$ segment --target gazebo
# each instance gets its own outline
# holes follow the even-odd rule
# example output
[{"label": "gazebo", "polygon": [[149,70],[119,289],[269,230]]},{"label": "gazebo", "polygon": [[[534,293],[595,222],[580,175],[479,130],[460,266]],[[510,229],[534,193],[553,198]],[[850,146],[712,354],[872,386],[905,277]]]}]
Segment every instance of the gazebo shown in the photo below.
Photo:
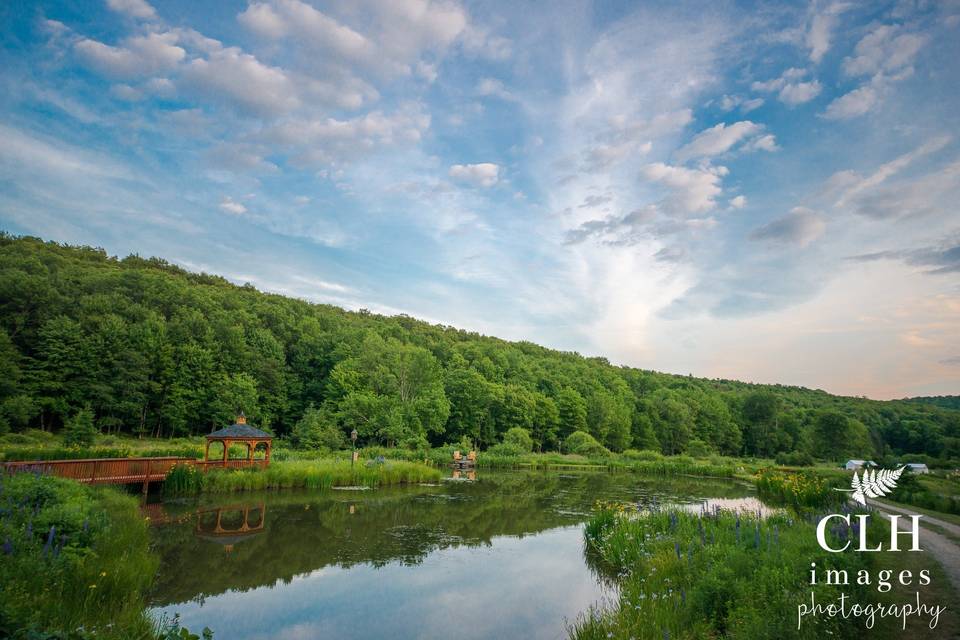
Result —
[{"label": "gazebo", "polygon": [[245,462],[249,465],[254,465],[254,452],[258,445],[265,444],[265,455],[263,466],[267,466],[269,462],[273,436],[266,432],[247,424],[245,416],[242,412],[236,417],[236,423],[211,433],[206,436],[205,460],[210,462],[209,453],[211,442],[221,442],[223,449],[222,461],[223,466],[227,466],[230,446],[235,443],[247,445],[248,450]]}]

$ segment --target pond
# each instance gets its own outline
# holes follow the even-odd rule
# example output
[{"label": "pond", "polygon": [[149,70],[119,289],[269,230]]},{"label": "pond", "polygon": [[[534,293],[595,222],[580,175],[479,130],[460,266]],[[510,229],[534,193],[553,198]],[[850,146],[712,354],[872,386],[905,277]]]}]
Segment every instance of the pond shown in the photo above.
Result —
[{"label": "pond", "polygon": [[279,492],[217,496],[148,505],[154,547],[162,558],[152,601],[155,614],[179,615],[183,624],[195,632],[208,625],[218,640],[337,638],[565,638],[566,623],[591,606],[615,596],[584,554],[582,526],[597,500],[686,505],[690,508],[762,508],[748,485],[735,481],[641,476],[595,472],[480,472],[476,481],[456,481],[371,491]]}]

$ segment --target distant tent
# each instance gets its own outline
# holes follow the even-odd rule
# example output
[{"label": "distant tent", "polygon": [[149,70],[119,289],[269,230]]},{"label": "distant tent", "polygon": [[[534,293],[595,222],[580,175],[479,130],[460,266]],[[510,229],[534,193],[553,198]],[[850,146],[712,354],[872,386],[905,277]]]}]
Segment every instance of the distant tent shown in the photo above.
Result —
[{"label": "distant tent", "polygon": [[929,470],[926,464],[922,463],[908,463],[905,465],[911,473],[920,474],[928,474]]}]

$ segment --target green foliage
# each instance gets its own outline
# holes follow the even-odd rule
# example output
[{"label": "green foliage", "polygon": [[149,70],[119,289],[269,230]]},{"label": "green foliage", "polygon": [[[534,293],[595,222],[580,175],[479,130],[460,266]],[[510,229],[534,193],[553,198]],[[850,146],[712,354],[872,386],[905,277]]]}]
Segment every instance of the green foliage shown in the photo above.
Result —
[{"label": "green foliage", "polygon": [[515,427],[508,430],[504,435],[503,440],[503,444],[511,446],[522,452],[526,453],[532,451],[533,447],[533,442],[527,430],[519,427]]},{"label": "green foliage", "polygon": [[828,482],[824,477],[810,473],[793,473],[770,469],[764,469],[757,474],[754,479],[758,492],[764,499],[792,506],[796,508],[816,508],[839,504],[847,499],[848,494],[834,491],[835,483]]},{"label": "green foliage", "polygon": [[[312,406],[342,435],[357,429],[360,446],[402,446],[415,452],[467,437],[481,450],[496,445],[511,428],[527,429],[537,451],[554,450],[575,431],[587,433],[609,450],[650,449],[674,456],[705,444],[719,454],[771,457],[788,452],[805,452],[815,457],[925,454],[933,467],[960,457],[960,413],[951,399],[883,402],[839,397],[803,388],[694,378],[612,366],[604,359],[552,351],[527,342],[509,342],[405,317],[346,311],[235,286],[217,276],[189,273],[158,258],[110,258],[101,250],[6,236],[0,244],[0,439],[27,430],[60,431],[89,405],[93,424],[102,434],[171,437],[202,435],[229,423],[241,408],[253,424],[300,443],[293,433]],[[314,419],[301,441],[336,445],[332,427],[317,434]]]},{"label": "green foliage", "polygon": [[814,459],[809,453],[801,451],[795,452],[784,452],[777,454],[775,460],[776,464],[783,466],[812,466],[814,463]]},{"label": "green foliage", "polygon": [[705,458],[714,453],[714,452],[708,444],[702,440],[694,439],[688,442],[686,449],[686,453],[691,456],[701,458]]},{"label": "green foliage", "polygon": [[564,448],[568,453],[572,453],[588,457],[602,457],[610,454],[609,450],[604,447],[592,436],[588,433],[581,431],[575,431],[567,437],[564,443]]},{"label": "green foliage", "polygon": [[87,447],[93,444],[94,439],[98,433],[93,422],[93,414],[91,410],[85,407],[77,412],[74,416],[67,421],[64,430],[64,443],[68,446],[82,446]]},{"label": "green foliage", "polygon": [[332,417],[323,411],[310,406],[306,411],[301,419],[294,425],[291,437],[296,448],[338,450],[346,446],[346,438]]},{"label": "green foliage", "polygon": [[372,488],[391,485],[438,481],[442,475],[439,470],[420,463],[401,461],[390,461],[382,465],[369,461],[352,466],[349,460],[328,460],[273,462],[265,469],[211,470],[204,474],[199,473],[189,479],[177,480],[185,492],[225,493],[243,491],[301,488],[324,490],[336,486],[363,486]]},{"label": "green foliage", "polygon": [[806,623],[798,630],[795,616],[770,616],[769,611],[795,611],[797,603],[809,599],[812,590],[818,602],[834,602],[843,590],[852,601],[873,596],[865,585],[829,586],[820,582],[810,586],[808,579],[809,563],[847,571],[852,575],[869,566],[872,554],[847,553],[831,554],[818,547],[812,524],[778,515],[765,520],[724,511],[703,517],[683,511],[637,513],[634,507],[603,505],[585,527],[588,560],[600,574],[618,585],[618,602],[609,608],[593,608],[571,625],[571,637],[579,640],[689,638],[811,639],[826,637],[855,637],[861,630],[857,619],[821,618],[818,624]]},{"label": "green foliage", "polygon": [[[139,514],[136,500],[109,488],[92,488],[67,480],[29,474],[18,474],[0,478],[0,503],[4,506],[0,520],[0,538],[9,542],[0,565],[0,638],[7,631],[30,629],[37,633],[36,637],[93,637],[121,640],[153,637],[153,623],[144,611],[145,596],[157,567],[156,558],[149,553],[146,524]],[[85,631],[83,636],[67,635],[82,627]]]}]

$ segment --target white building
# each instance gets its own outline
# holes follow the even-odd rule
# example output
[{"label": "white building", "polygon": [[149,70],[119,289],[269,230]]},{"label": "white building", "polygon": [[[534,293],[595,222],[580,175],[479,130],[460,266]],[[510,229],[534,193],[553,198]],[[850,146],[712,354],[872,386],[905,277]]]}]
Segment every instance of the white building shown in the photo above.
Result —
[{"label": "white building", "polygon": [[864,467],[873,467],[877,466],[875,462],[871,460],[855,460],[851,459],[846,462],[845,467],[846,470],[858,470]]},{"label": "white building", "polygon": [[926,464],[920,463],[906,463],[906,467],[911,473],[920,474],[928,474],[929,470]]}]

